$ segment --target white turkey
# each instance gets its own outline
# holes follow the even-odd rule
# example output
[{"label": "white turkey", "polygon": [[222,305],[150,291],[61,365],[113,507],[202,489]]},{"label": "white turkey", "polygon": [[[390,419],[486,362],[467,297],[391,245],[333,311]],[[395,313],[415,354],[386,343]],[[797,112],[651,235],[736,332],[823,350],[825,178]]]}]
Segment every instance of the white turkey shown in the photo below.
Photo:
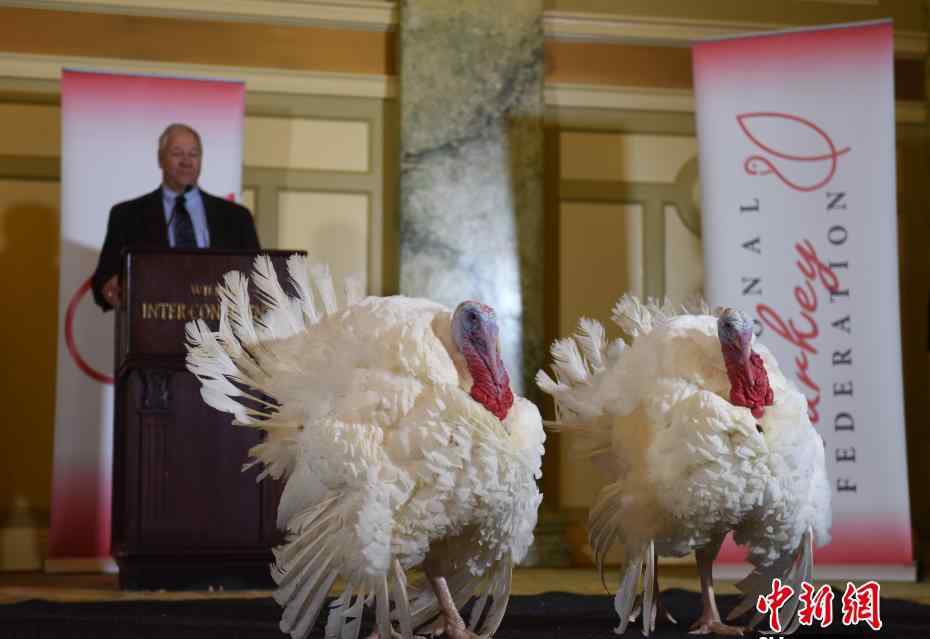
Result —
[{"label": "white turkey", "polygon": [[[540,370],[537,385],[557,401],[559,429],[578,434],[580,452],[608,473],[611,481],[598,495],[589,513],[589,539],[602,576],[605,556],[615,543],[622,552],[621,581],[614,600],[621,635],[628,625],[642,575],[643,634],[650,634],[655,626],[658,593],[654,556],[682,556],[695,551],[702,592],[702,615],[690,628],[695,633],[741,634],[745,628],[724,624],[716,607],[711,568],[726,534],[732,532],[736,543],[746,545],[753,572],[737,585],[745,597],[727,619],[733,619],[754,608],[759,595],[769,594],[775,576],[800,593],[800,582],[811,578],[813,545],[829,541],[830,501],[823,442],[809,420],[806,399],[782,373],[771,353],[754,339],[751,321],[733,308],[693,314],[623,296],[614,309],[613,319],[632,339],[629,345],[621,338],[608,344],[602,324],[582,318],[576,336],[556,341],[552,347],[554,379]],[[778,612],[784,635],[797,629],[797,597]],[[747,624],[753,628],[765,617],[757,612]]]},{"label": "white turkey", "polygon": [[[202,320],[187,325],[188,368],[200,379],[205,402],[236,417],[233,423],[263,429],[268,436],[249,453],[264,466],[262,477],[287,478],[278,510],[278,525],[287,531],[286,543],[274,552],[275,599],[284,607],[280,628],[296,639],[307,637],[338,578],[344,588],[329,608],[325,637],[351,639],[358,637],[364,608],[374,609],[375,637],[412,637],[416,631],[443,632],[456,639],[492,634],[500,624],[509,598],[512,568],[529,551],[541,496],[537,488],[545,434],[536,405],[512,394],[500,353],[495,313],[478,302],[465,301],[452,311],[432,301],[403,297],[363,297],[359,280],[347,280],[345,305],[339,305],[328,268],[295,256],[287,262],[294,297],[287,296],[268,256],[257,257],[252,277],[260,298],[250,302],[246,276],[231,271],[218,288],[221,304],[219,330],[213,333]],[[458,610],[473,596],[477,598],[467,625]],[[424,578],[408,586],[408,570],[421,566]],[[259,318],[252,315],[255,302],[266,307]]]}]

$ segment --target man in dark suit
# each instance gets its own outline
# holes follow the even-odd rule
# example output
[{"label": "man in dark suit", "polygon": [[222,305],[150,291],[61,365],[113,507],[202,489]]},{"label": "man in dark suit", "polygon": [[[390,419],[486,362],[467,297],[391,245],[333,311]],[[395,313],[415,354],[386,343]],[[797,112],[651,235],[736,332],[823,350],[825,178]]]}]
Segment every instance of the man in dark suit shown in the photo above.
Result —
[{"label": "man in dark suit", "polygon": [[158,159],[163,177],[162,185],[154,191],[135,199],[117,204],[110,211],[106,237],[92,281],[94,300],[105,312],[120,302],[122,292],[120,283],[121,253],[124,247],[152,246],[156,247],[254,249],[260,248],[252,216],[246,207],[209,194],[199,189],[197,185],[201,169],[202,147],[199,134],[192,128],[183,124],[169,125],[159,138]]}]

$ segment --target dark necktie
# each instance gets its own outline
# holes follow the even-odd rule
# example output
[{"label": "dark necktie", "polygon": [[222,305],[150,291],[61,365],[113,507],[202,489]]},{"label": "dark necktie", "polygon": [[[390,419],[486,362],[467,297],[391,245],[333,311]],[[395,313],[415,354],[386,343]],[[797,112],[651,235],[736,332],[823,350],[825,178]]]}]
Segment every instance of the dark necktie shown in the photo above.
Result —
[{"label": "dark necktie", "polygon": [[190,214],[186,208],[185,203],[185,194],[181,193],[176,197],[173,216],[174,218],[174,246],[178,248],[197,248],[197,243],[196,238]]}]

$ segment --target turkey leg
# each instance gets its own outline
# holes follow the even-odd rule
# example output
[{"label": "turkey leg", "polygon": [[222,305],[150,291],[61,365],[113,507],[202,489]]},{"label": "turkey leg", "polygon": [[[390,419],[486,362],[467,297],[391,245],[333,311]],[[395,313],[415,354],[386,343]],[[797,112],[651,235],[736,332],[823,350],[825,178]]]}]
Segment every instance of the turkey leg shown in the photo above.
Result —
[{"label": "turkey leg", "polygon": [[743,635],[744,627],[730,626],[723,623],[716,604],[713,582],[712,570],[713,562],[719,549],[719,544],[710,544],[715,547],[712,551],[706,547],[695,550],[698,571],[700,576],[702,599],[702,613],[700,617],[690,628],[690,634],[707,634],[714,633],[720,635],[739,636]]},{"label": "turkey leg", "polygon": [[442,632],[450,639],[479,639],[478,635],[468,630],[467,626],[457,609],[445,578],[441,576],[434,576],[427,565],[425,569],[426,577],[436,596],[440,609],[440,617],[434,629]]}]

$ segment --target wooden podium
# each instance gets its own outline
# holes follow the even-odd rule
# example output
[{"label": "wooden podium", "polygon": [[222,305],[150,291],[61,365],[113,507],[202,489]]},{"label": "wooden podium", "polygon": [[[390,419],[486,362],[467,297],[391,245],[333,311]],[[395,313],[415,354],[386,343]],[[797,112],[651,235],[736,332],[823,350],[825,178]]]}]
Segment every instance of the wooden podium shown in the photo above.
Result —
[{"label": "wooden podium", "polygon": [[[200,394],[200,383],[185,367],[185,324],[200,317],[216,330],[219,310],[215,287],[231,269],[249,273],[256,253],[251,251],[138,249],[125,253],[123,304],[117,309],[112,528],[112,553],[120,569],[119,582],[123,589],[268,588],[274,586],[269,573],[270,548],[281,540],[274,523],[281,486],[269,478],[256,484],[257,467],[241,473],[249,448],[261,440],[260,430],[231,426],[232,416],[205,405]],[[286,281],[286,259],[292,252],[262,251],[271,256],[282,282]]]}]

